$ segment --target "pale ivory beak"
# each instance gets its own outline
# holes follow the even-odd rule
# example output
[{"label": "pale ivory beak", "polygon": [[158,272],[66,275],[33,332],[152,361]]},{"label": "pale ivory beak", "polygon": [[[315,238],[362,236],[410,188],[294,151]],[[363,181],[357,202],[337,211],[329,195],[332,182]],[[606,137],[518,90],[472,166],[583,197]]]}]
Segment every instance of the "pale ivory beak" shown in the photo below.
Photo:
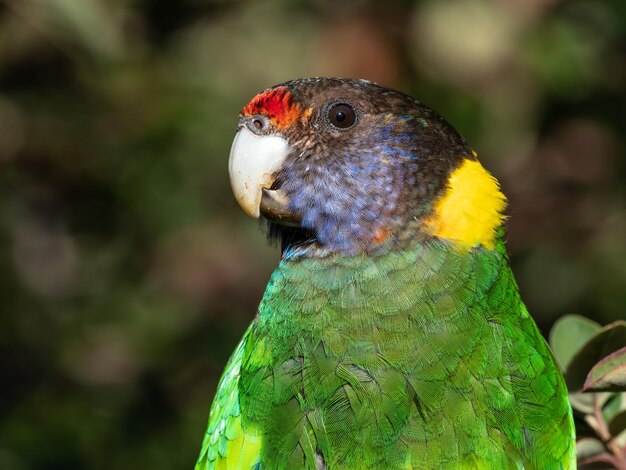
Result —
[{"label": "pale ivory beak", "polygon": [[242,125],[236,134],[231,148],[229,160],[229,172],[231,185],[235,198],[244,211],[249,215],[255,218],[259,218],[263,188],[270,188],[275,180],[275,175],[288,154],[289,148],[288,142],[282,137],[275,135],[256,135],[246,127]]}]

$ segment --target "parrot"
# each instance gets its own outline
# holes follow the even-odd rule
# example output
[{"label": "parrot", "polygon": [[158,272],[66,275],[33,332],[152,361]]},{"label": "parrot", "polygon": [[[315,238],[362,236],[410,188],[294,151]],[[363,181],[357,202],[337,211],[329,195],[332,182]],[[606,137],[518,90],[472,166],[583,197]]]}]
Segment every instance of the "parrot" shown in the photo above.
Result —
[{"label": "parrot", "polygon": [[228,162],[230,182],[236,201],[248,215],[266,222],[268,238],[280,245],[281,258],[267,285],[255,317],[227,363],[216,392],[195,469],[575,469],[575,430],[565,382],[551,351],[522,300],[510,266],[504,238],[506,199],[497,180],[480,164],[477,154],[442,116],[410,96],[366,80],[317,77],[288,81],[260,92],[241,111]]}]

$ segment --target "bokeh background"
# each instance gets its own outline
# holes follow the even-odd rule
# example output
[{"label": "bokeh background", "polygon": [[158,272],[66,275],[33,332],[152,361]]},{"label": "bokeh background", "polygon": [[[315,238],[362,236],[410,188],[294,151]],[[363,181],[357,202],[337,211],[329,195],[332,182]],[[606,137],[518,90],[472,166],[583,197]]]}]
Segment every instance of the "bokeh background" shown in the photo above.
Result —
[{"label": "bokeh background", "polygon": [[626,2],[595,0],[298,1],[156,0],[1,0],[0,15],[0,469],[190,469],[194,463],[219,375],[227,358],[250,321],[279,252],[266,244],[262,227],[246,217],[231,197],[227,174],[227,157],[239,110],[258,90],[297,77],[322,75],[366,78],[406,91],[438,110],[469,140],[510,196],[508,236],[513,265],[526,302],[545,333],[560,315],[577,312],[603,323],[626,316],[626,178],[624,138],[626,131]]}]

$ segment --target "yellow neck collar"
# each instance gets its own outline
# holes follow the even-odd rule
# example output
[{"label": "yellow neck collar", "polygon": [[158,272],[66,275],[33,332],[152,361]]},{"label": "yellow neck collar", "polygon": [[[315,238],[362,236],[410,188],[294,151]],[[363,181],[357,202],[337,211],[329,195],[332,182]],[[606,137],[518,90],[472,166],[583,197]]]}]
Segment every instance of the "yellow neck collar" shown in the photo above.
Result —
[{"label": "yellow neck collar", "polygon": [[470,248],[477,245],[482,245],[490,249],[494,247],[497,231],[505,218],[503,212],[507,204],[506,198],[500,190],[499,183],[478,161],[467,158],[450,174],[444,194],[435,203],[432,214],[424,220],[424,231],[429,234],[441,238],[450,240],[464,248]]}]

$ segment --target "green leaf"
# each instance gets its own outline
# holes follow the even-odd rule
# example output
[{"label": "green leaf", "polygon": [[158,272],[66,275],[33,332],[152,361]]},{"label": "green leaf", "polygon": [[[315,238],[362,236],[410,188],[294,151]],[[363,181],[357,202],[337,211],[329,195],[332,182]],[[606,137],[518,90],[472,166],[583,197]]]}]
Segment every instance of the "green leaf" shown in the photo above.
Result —
[{"label": "green leaf", "polygon": [[626,409],[614,416],[612,420],[608,424],[608,428],[611,435],[615,436],[619,435],[622,431],[626,430]]},{"label": "green leaf", "polygon": [[[605,421],[609,422],[619,413],[626,410],[626,393],[608,393],[609,398],[606,402],[606,404],[602,407],[602,411]],[[585,394],[588,396],[591,394]]]},{"label": "green leaf", "polygon": [[569,392],[569,400],[572,407],[577,411],[584,414],[588,414],[593,413],[593,396],[589,394],[585,394],[578,392]]},{"label": "green leaf", "polygon": [[569,392],[569,401],[573,408],[583,414],[592,414],[594,411],[594,397],[596,400],[597,406],[601,407],[615,394],[609,393],[588,394],[580,392]]},{"label": "green leaf", "polygon": [[605,452],[604,446],[599,440],[591,438],[580,438],[576,443],[576,451],[577,459],[580,460],[594,456]]},{"label": "green leaf", "polygon": [[565,370],[564,374],[569,390],[579,390],[581,389],[590,370],[601,360],[610,354],[621,348],[626,347],[626,321],[617,321],[603,327],[578,350],[574,355]]},{"label": "green leaf", "polygon": [[609,355],[596,364],[589,373],[583,387],[583,392],[592,391],[626,391],[626,346]]},{"label": "green leaf", "polygon": [[549,341],[554,354],[562,369],[565,370],[574,356],[601,328],[599,324],[582,316],[576,315],[566,315],[557,321],[551,331]]}]

